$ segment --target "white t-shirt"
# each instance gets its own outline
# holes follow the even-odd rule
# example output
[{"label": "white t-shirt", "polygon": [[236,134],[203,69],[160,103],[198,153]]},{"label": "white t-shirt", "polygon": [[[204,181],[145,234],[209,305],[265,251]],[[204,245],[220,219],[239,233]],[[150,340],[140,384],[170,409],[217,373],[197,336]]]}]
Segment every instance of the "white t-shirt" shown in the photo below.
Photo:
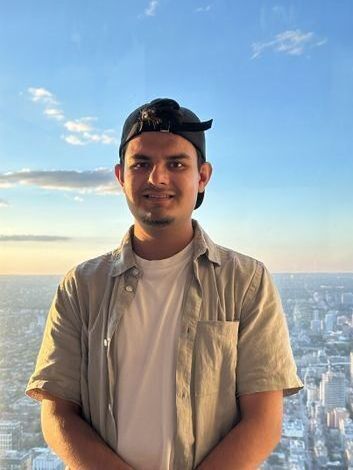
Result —
[{"label": "white t-shirt", "polygon": [[165,470],[172,469],[172,451],[176,422],[176,370],[177,342],[179,337],[182,303],[186,286],[190,285],[192,266],[193,242],[190,242],[182,251],[167,259],[149,261],[135,255],[137,265],[143,276],[139,280],[135,296],[129,309],[122,318],[118,330],[118,356],[117,417],[118,453],[123,459],[137,470]]}]

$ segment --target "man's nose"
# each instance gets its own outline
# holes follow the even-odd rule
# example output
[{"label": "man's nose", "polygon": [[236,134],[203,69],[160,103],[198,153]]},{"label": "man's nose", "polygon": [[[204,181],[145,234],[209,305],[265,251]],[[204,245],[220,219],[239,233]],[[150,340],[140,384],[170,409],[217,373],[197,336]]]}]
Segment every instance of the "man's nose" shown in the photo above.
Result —
[{"label": "man's nose", "polygon": [[149,175],[149,180],[148,178],[149,183],[153,184],[154,185],[164,184],[168,184],[169,180],[169,175],[167,169],[162,165],[154,165]]}]

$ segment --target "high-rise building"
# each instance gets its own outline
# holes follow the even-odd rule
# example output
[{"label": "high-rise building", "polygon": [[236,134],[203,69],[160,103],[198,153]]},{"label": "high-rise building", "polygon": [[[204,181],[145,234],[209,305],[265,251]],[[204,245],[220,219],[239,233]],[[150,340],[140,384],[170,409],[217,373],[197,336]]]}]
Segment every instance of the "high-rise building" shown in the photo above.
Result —
[{"label": "high-rise building", "polygon": [[349,413],[347,409],[345,408],[335,408],[327,412],[327,426],[331,428],[336,428],[338,429],[340,425],[340,421],[345,420],[348,416],[349,418]]},{"label": "high-rise building", "polygon": [[21,450],[21,438],[22,434],[21,423],[18,421],[10,421],[0,420],[0,451],[11,450]]},{"label": "high-rise building", "polygon": [[334,408],[341,407],[345,407],[345,377],[343,373],[335,373],[330,370],[322,375],[322,379],[320,385],[320,399],[326,411],[330,411]]},{"label": "high-rise building", "polygon": [[350,354],[350,372],[351,384],[353,384],[353,351],[351,351]]},{"label": "high-rise building", "polygon": [[336,317],[337,317],[336,313],[335,313],[331,311],[331,313],[327,313],[325,316],[324,325],[325,323],[325,331],[328,332],[333,331],[336,323]]},{"label": "high-rise building", "polygon": [[308,384],[305,389],[306,389],[307,395],[307,406],[310,407],[312,402],[318,401],[319,397],[318,388],[315,384]]}]

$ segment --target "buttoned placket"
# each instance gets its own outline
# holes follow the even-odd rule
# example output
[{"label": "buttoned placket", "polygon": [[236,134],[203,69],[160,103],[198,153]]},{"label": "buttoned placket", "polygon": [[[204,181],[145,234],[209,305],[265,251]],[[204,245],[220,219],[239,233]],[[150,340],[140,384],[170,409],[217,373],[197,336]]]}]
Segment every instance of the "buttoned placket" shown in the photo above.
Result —
[{"label": "buttoned placket", "polygon": [[[116,438],[117,426],[116,418],[114,417],[115,403],[116,398],[114,395],[116,387],[115,386],[118,378],[117,363],[117,358],[113,356],[116,354],[115,348],[111,348],[111,343],[113,336],[117,333],[120,321],[122,317],[130,305],[135,295],[139,278],[141,274],[138,268],[134,267],[119,275],[115,280],[115,288],[113,289],[110,301],[108,326],[106,338],[104,338],[104,345],[107,350],[108,379],[109,391],[108,412],[111,418],[112,424]],[[117,444],[117,439],[114,440]]]},{"label": "buttoned placket", "polygon": [[175,448],[174,453],[174,468],[192,469],[194,456],[194,443],[195,437],[193,434],[191,382],[192,382],[192,361],[194,344],[196,333],[196,326],[199,319],[202,300],[202,287],[199,279],[197,261],[196,259],[193,264],[193,271],[191,281],[184,300],[181,321],[181,332],[185,332],[179,338],[177,355],[176,384],[176,433],[174,443]]}]

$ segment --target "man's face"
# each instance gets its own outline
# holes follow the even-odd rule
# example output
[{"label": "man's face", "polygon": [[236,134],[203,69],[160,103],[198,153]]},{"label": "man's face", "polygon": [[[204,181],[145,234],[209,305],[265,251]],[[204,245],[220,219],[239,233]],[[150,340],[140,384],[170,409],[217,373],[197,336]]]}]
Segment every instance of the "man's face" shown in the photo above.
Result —
[{"label": "man's face", "polygon": [[198,192],[203,191],[212,173],[212,166],[208,163],[203,163],[199,171],[197,163],[197,153],[195,147],[187,140],[180,136],[171,133],[151,132],[145,132],[129,142],[125,152],[124,168],[116,164],[115,172],[125,194],[129,208],[135,219],[143,225],[162,226],[190,221],[193,210],[195,206]]}]

